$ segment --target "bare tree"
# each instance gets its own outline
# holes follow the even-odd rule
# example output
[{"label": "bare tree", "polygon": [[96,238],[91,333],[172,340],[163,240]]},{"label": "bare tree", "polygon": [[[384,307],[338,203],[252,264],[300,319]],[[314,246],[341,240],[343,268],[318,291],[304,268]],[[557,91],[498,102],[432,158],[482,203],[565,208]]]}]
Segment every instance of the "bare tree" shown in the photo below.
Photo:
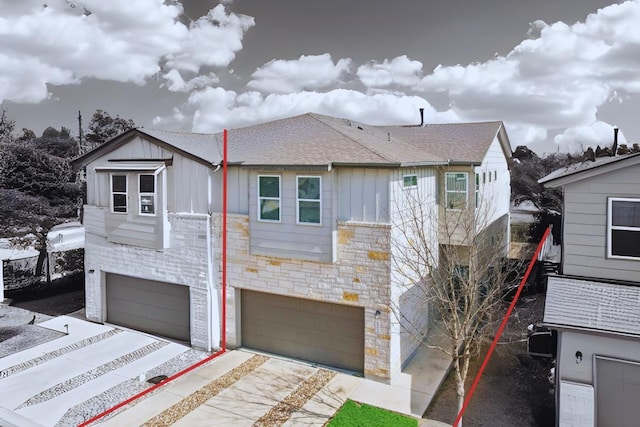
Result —
[{"label": "bare tree", "polygon": [[[470,191],[465,184],[464,192],[441,193],[438,198],[441,203],[418,186],[395,197],[396,208],[393,223],[394,234],[392,238],[392,265],[396,286],[422,299],[421,303],[430,311],[429,333],[424,332],[424,323],[402,316],[401,311],[394,309],[401,327],[419,341],[420,345],[441,350],[452,358],[458,401],[458,411],[462,408],[465,397],[465,385],[471,361],[479,354],[483,343],[494,332],[505,290],[503,284],[507,274],[508,234],[506,230],[504,218],[496,218],[492,193],[480,191],[476,180],[476,192]],[[445,339],[433,340],[438,334]],[[441,177],[445,176],[444,171],[438,171]]]}]

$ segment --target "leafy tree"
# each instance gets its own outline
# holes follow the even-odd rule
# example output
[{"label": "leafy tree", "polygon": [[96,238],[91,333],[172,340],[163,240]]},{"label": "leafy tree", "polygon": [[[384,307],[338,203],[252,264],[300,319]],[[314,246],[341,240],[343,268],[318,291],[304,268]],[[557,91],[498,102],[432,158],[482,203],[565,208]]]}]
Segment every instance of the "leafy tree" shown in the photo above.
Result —
[{"label": "leafy tree", "polygon": [[15,121],[9,119],[6,115],[6,110],[2,109],[0,112],[0,144],[3,144],[13,140],[13,136],[12,134],[14,130],[15,126]]},{"label": "leafy tree", "polygon": [[133,120],[129,119],[124,119],[117,116],[114,119],[108,112],[98,109],[93,115],[89,123],[89,131],[86,135],[87,148],[91,149],[106,142],[118,135],[136,126]]},{"label": "leafy tree", "polygon": [[41,137],[36,139],[35,142],[38,148],[54,156],[64,158],[71,158],[77,156],[79,153],[79,148],[78,143],[75,138],[71,135],[70,130],[63,126],[60,131],[52,127],[48,127],[43,133]]}]

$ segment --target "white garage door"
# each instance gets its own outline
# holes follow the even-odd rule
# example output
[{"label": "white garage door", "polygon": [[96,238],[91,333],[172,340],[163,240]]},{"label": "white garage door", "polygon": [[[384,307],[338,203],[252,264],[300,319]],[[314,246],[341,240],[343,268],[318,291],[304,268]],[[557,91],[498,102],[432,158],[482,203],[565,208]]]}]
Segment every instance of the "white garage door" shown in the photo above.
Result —
[{"label": "white garage door", "polygon": [[188,342],[190,341],[189,287],[185,286],[148,280],[108,273],[106,277],[106,298],[107,322],[146,332],[152,334]]},{"label": "white garage door", "polygon": [[606,358],[596,357],[596,381],[595,385],[597,404],[597,427],[635,427],[640,425],[640,364],[636,363]]},{"label": "white garage door", "polygon": [[241,300],[242,345],[246,347],[355,371],[364,372],[364,308],[288,297],[265,293],[243,290]]}]

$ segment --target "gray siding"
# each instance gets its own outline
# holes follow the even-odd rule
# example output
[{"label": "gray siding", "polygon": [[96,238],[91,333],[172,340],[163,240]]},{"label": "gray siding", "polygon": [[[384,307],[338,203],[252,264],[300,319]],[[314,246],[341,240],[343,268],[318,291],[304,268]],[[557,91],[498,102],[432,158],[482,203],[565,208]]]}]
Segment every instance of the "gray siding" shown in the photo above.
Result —
[{"label": "gray siding", "polygon": [[364,168],[339,168],[338,173],[339,220],[344,221],[375,222],[389,222],[389,190],[390,170],[386,169]]},{"label": "gray siding", "polygon": [[564,223],[563,274],[622,280],[636,281],[640,280],[640,261],[612,259],[606,257],[607,239],[607,197],[621,197],[640,198],[640,165],[633,166],[592,177],[573,183],[567,184],[564,188]]},{"label": "gray siding", "polygon": [[[233,214],[238,214],[247,215],[249,212],[249,169],[232,166],[228,168],[228,213]],[[213,212],[222,212],[223,170],[220,169],[212,174],[212,200]]]},{"label": "gray siding", "polygon": [[87,204],[104,207],[109,207],[109,180],[108,173],[96,173],[95,168],[113,166],[117,164],[108,160],[173,159],[173,165],[167,167],[167,208],[169,212],[198,213],[208,213],[208,178],[211,168],[175,152],[167,150],[147,140],[137,137],[129,142],[87,165]]},{"label": "gray siding", "polygon": [[[334,261],[333,246],[333,238],[336,221],[332,214],[332,192],[334,187],[333,174],[329,172],[299,172],[285,171],[281,172],[265,171],[251,171],[249,182],[250,251],[252,255],[260,255],[287,258],[301,259],[320,262],[330,262]],[[302,175],[322,176],[322,204],[321,225],[296,224],[296,197],[297,193],[296,182],[296,177]],[[279,175],[281,179],[280,223],[258,221],[258,210],[257,179],[258,175]]]}]

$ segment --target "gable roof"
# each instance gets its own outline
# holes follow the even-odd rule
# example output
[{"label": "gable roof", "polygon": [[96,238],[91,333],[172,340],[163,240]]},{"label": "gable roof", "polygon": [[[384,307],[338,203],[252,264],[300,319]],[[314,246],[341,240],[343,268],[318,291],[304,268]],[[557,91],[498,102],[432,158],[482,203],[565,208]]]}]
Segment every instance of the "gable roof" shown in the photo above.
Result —
[{"label": "gable roof", "polygon": [[640,153],[631,153],[633,154],[618,155],[610,157],[600,157],[593,161],[585,161],[580,163],[572,164],[566,167],[559,169],[537,181],[547,187],[558,187],[587,178],[636,164],[640,164]]},{"label": "gable roof", "polygon": [[391,126],[381,127],[391,134],[408,142],[417,150],[421,151],[426,150],[439,157],[445,159],[450,163],[457,164],[480,164],[495,137],[499,138],[505,157],[510,158],[512,153],[509,141],[501,121],[492,121],[489,122],[431,124],[424,126]]},{"label": "gable roof", "polygon": [[[511,152],[505,132],[501,122],[472,123],[437,125],[422,127],[409,126],[405,127],[396,126],[376,127],[349,120],[311,113],[228,131],[228,164],[259,167],[308,167],[357,166],[402,167],[426,165],[467,164],[480,164],[494,137],[500,135],[501,144],[508,146],[505,156],[510,157]],[[86,164],[127,142],[135,136],[145,137],[158,144],[177,151],[203,163],[217,166],[222,160],[222,133],[208,134],[177,132],[138,128],[128,131],[72,161],[75,166]]]}]

